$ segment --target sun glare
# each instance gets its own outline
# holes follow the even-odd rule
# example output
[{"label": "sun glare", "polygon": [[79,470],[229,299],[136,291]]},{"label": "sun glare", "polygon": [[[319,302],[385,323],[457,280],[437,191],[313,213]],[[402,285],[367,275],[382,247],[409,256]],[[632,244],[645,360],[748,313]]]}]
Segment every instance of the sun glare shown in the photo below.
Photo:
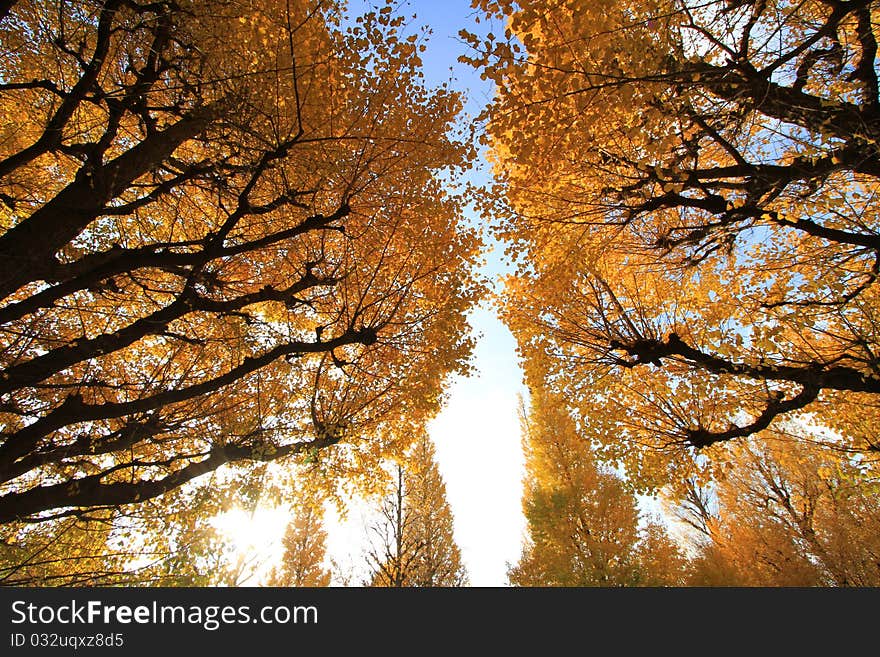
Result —
[{"label": "sun glare", "polygon": [[236,507],[215,516],[212,521],[213,526],[231,543],[232,550],[231,561],[244,565],[243,578],[240,584],[249,585],[258,585],[271,568],[279,563],[282,552],[281,544],[290,512],[282,506],[270,507],[259,506],[252,511]]}]

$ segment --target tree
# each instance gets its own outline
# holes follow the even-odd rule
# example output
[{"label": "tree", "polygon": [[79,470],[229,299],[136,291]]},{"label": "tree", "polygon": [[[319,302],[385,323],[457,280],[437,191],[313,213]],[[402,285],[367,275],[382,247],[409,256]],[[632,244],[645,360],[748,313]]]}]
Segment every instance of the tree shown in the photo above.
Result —
[{"label": "tree", "polygon": [[519,265],[502,301],[506,320],[518,338],[530,382],[552,381],[611,459],[626,458],[628,472],[647,488],[684,479],[706,465],[697,452],[721,459],[724,444],[807,420],[846,436],[845,448],[875,453],[880,372],[876,281],[880,258],[878,211],[880,104],[878,97],[875,2],[812,0],[598,2],[516,3],[509,0],[482,0],[476,3],[491,15],[507,18],[505,34],[471,41],[471,60],[499,89],[485,117],[499,182],[483,198],[484,208]]},{"label": "tree", "polygon": [[122,509],[107,509],[81,517],[72,516],[31,524],[8,523],[0,527],[0,586],[211,586],[235,581],[234,545],[210,521],[233,497],[232,491],[220,489],[213,480],[208,485],[191,490],[177,489],[160,499]]},{"label": "tree", "polygon": [[0,546],[0,586],[42,586],[65,585],[71,586],[114,585],[135,579],[137,575],[125,569],[126,558],[132,556],[130,552],[121,554],[108,549],[112,524],[99,518],[93,523],[83,523],[75,518],[67,518],[51,531],[46,527],[35,528],[24,537],[4,533]]},{"label": "tree", "polygon": [[749,441],[737,448],[737,466],[715,484],[713,492],[718,508],[704,519],[706,540],[699,543],[699,557],[695,560],[693,582],[702,585],[730,584],[756,586],[877,586],[880,581],[880,502],[876,472],[862,463],[828,450],[806,445],[795,451],[778,442],[765,444]]},{"label": "tree", "polygon": [[305,494],[293,507],[291,517],[282,540],[284,551],[280,570],[274,567],[267,581],[268,586],[307,587],[323,587],[330,585],[331,573],[324,566],[326,551],[327,533],[323,526],[323,510],[320,500],[313,495]]},{"label": "tree", "polygon": [[417,53],[418,37],[397,37],[402,21],[386,7],[342,28],[339,3],[331,1],[69,0],[53,2],[22,0],[3,7],[0,74],[0,417],[0,523],[89,515],[154,499],[226,464],[249,464],[294,457],[311,462],[333,444],[347,476],[366,480],[391,439],[436,410],[446,374],[463,369],[470,346],[464,314],[481,292],[470,271],[479,246],[476,237],[458,224],[460,201],[445,194],[435,173],[468,167],[474,148],[452,136],[451,125],[461,104],[455,93],[423,86]]},{"label": "tree", "polygon": [[527,474],[523,503],[529,535],[519,562],[508,570],[509,581],[515,586],[653,586],[682,584],[686,560],[661,524],[649,521],[639,528],[640,516],[635,497],[617,475],[600,469],[595,462],[589,441],[580,436],[573,420],[559,401],[545,391],[538,389],[533,391],[530,414],[522,413],[523,436]]},{"label": "tree", "polygon": [[427,435],[422,432],[409,450],[404,463],[395,465],[391,492],[382,501],[379,519],[370,527],[375,539],[368,554],[369,582],[371,586],[388,587],[450,587],[467,585],[467,573],[461,561],[461,553],[453,535],[453,518],[446,496],[445,486],[434,459],[434,448]]}]

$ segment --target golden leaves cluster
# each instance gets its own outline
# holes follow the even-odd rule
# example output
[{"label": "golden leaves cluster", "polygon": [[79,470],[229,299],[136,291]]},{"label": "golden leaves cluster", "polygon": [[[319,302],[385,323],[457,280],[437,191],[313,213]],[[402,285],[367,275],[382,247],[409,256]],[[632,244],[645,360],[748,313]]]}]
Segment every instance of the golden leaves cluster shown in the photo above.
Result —
[{"label": "golden leaves cluster", "polygon": [[609,459],[625,459],[628,471],[649,489],[706,467],[705,454],[724,460],[722,443],[792,421],[806,423],[803,408],[816,424],[835,428],[856,451],[877,449],[864,432],[865,417],[875,414],[877,322],[877,176],[873,124],[877,106],[874,10],[831,2],[690,3],[666,0],[649,3],[571,2],[551,3],[476,2],[485,15],[505,25],[505,33],[484,39],[465,34],[472,50],[465,58],[497,85],[497,95],[485,115],[496,180],[482,199],[482,209],[517,266],[500,301],[505,319],[516,335],[532,386],[550,381]]}]

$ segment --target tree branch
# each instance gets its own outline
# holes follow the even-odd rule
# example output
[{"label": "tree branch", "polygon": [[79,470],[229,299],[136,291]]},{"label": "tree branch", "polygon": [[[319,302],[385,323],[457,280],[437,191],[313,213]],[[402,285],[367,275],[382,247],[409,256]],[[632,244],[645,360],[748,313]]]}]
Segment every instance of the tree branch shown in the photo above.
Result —
[{"label": "tree branch", "polygon": [[779,392],[769,400],[763,411],[749,424],[742,426],[733,425],[725,431],[715,432],[701,428],[688,430],[686,434],[686,441],[698,449],[704,448],[716,443],[732,440],[738,438],[743,438],[768,428],[773,421],[780,415],[803,408],[814,401],[818,396],[820,388],[814,385],[805,385],[797,395],[791,399],[785,400],[784,393]]},{"label": "tree branch", "polygon": [[13,492],[0,496],[0,524],[15,521],[49,510],[66,507],[117,506],[148,500],[162,495],[201,475],[212,471],[225,464],[245,460],[270,461],[307,450],[323,449],[338,442],[338,438],[330,438],[281,446],[268,451],[260,446],[227,445],[215,448],[202,460],[188,465],[160,479],[125,482],[101,483],[108,473],[80,477],[64,483],[38,486],[23,492]]},{"label": "tree branch", "polygon": [[134,400],[122,402],[86,403],[78,393],[68,396],[63,403],[33,423],[11,434],[7,434],[5,442],[0,447],[0,463],[7,469],[18,459],[35,448],[42,438],[71,423],[111,419],[154,410],[172,404],[215,392],[282,357],[297,354],[322,353],[345,345],[360,344],[367,346],[374,344],[377,338],[375,330],[371,328],[363,328],[359,330],[351,329],[331,340],[311,343],[297,341],[276,346],[260,356],[245,358],[242,363],[219,376],[199,383],[172,390],[163,391]]},{"label": "tree branch", "polygon": [[81,169],[76,179],[30,216],[0,236],[0,298],[4,298],[28,282],[45,279],[52,270],[56,253],[102,213],[106,203],[120,194],[136,179],[157,166],[183,143],[201,133],[222,114],[226,101],[217,101],[195,110],[166,129],[147,137],[107,164],[93,171]]},{"label": "tree branch", "polygon": [[613,339],[610,344],[611,348],[624,351],[636,360],[628,362],[615,361],[626,368],[647,364],[662,366],[662,359],[679,357],[700,368],[711,373],[736,375],[758,380],[787,381],[809,388],[825,389],[856,392],[880,393],[880,378],[846,366],[824,366],[816,362],[808,366],[772,365],[736,363],[712,354],[708,354],[685,343],[675,333],[671,333],[665,342],[660,340],[644,339],[628,342]]}]

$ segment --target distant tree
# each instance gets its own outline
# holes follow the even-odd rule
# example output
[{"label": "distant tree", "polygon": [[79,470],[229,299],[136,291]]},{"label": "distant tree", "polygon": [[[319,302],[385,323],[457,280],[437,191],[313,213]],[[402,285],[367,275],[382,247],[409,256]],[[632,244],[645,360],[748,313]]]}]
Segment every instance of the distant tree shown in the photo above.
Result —
[{"label": "distant tree", "polygon": [[403,462],[395,465],[391,491],[383,500],[379,512],[379,519],[370,527],[373,540],[367,559],[370,572],[368,582],[371,586],[386,587],[451,587],[467,585],[467,573],[461,561],[461,553],[453,535],[453,518],[446,496],[445,486],[434,458],[434,448],[427,435],[422,434],[408,451]]},{"label": "distant tree", "polygon": [[540,389],[533,389],[530,413],[522,413],[522,420],[527,476],[523,503],[529,535],[519,562],[508,570],[509,581],[515,586],[646,586],[677,585],[683,582],[686,560],[661,524],[649,521],[641,529],[636,499],[618,476],[597,466],[588,440],[579,435],[575,423],[559,401]]},{"label": "distant tree", "polygon": [[707,529],[700,545],[700,555],[695,561],[692,583],[705,585],[727,584],[761,586],[880,586],[880,479],[870,465],[852,459],[850,455],[806,445],[794,451],[782,444],[749,442],[738,447],[736,467],[713,486],[718,508],[701,522]]},{"label": "distant tree", "polygon": [[273,568],[266,582],[268,586],[299,587],[324,587],[329,585],[331,580],[331,571],[325,567],[327,533],[323,524],[324,512],[321,500],[313,494],[304,494],[292,505],[291,518],[286,528],[282,543],[284,550],[280,567]]}]

